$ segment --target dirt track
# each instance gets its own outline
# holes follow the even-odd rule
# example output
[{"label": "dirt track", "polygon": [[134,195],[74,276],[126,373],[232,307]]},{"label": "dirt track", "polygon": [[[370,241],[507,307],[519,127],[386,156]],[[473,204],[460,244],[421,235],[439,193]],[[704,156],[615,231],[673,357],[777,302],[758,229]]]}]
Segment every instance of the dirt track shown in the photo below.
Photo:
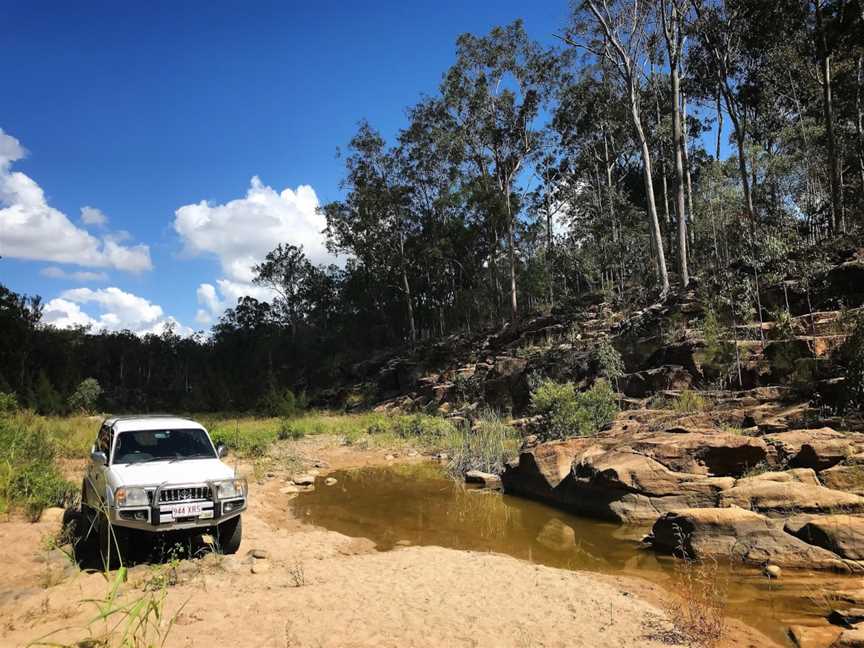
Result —
[{"label": "dirt track", "polygon": [[[279,493],[285,475],[278,475],[252,488],[250,509],[244,517],[244,542],[237,556],[209,555],[203,559],[181,561],[176,569],[176,582],[167,588],[167,616],[178,614],[166,646],[393,646],[675,646],[669,626],[655,601],[667,594],[644,581],[546,568],[504,556],[429,547],[407,547],[384,553],[376,551],[371,542],[308,526],[293,517],[288,496]],[[0,592],[0,645],[21,646],[59,630],[49,641],[68,643],[105,632],[103,623],[87,625],[96,608],[82,600],[103,597],[109,587],[102,574],[77,572],[55,552],[46,552],[43,540],[56,530],[56,525],[13,520],[0,524],[0,542],[7,557]],[[336,468],[384,462],[384,452],[361,451],[315,442],[305,444],[305,452]],[[143,565],[131,568],[124,592],[127,597],[143,596],[170,569]],[[730,645],[769,645],[766,639],[738,627],[728,641]],[[251,549],[266,549],[270,559],[256,560],[246,556]]]}]

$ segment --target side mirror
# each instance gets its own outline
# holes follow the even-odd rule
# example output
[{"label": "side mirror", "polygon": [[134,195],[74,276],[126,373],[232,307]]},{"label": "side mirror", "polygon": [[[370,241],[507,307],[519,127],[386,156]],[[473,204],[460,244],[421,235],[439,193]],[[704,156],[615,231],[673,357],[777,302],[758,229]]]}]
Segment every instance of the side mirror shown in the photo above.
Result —
[{"label": "side mirror", "polygon": [[225,457],[228,451],[227,447],[222,443],[218,443],[216,447],[216,449],[217,455],[220,459]]},{"label": "side mirror", "polygon": [[105,453],[99,450],[92,449],[91,452],[90,457],[93,462],[97,464],[103,465],[107,465],[107,457]]}]

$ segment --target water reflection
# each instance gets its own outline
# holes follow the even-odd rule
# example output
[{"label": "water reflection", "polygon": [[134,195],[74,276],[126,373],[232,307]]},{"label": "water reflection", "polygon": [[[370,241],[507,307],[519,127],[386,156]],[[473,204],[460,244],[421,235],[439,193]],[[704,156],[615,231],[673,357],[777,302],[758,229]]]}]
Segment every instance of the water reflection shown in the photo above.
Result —
[{"label": "water reflection", "polygon": [[[334,473],[338,483],[326,487],[320,479],[314,491],[300,494],[292,503],[299,518],[349,536],[370,538],[381,551],[407,545],[432,545],[465,550],[497,552],[553,567],[616,574],[637,575],[668,587],[674,587],[674,562],[643,547],[639,541],[648,530],[577,517],[530,500],[466,487],[447,478],[437,464],[425,463],[361,469]],[[729,613],[782,642],[786,625],[814,619],[824,612],[811,600],[813,592],[821,588],[853,589],[858,586],[848,578],[804,575],[785,576],[778,582],[768,582],[756,570],[729,569]]]}]

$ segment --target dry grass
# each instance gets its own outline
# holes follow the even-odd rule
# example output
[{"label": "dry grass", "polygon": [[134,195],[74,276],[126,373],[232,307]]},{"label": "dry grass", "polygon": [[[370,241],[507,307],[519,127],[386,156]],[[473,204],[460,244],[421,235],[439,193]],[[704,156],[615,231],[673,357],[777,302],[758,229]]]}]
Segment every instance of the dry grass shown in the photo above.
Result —
[{"label": "dry grass", "polygon": [[679,548],[675,555],[682,557],[675,566],[674,584],[672,589],[676,594],[664,603],[663,608],[675,630],[687,645],[702,648],[713,648],[719,644],[726,634],[727,588],[727,577],[716,560],[707,560],[697,561],[689,557],[684,548],[686,544],[685,539],[679,530]]}]

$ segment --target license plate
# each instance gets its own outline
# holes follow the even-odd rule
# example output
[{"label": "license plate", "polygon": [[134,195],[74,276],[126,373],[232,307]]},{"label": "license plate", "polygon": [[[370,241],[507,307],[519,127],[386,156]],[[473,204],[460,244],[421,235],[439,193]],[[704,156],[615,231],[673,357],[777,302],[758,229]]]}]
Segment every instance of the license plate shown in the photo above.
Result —
[{"label": "license plate", "polygon": [[202,512],[202,503],[186,503],[184,504],[176,504],[171,507],[171,514],[174,519],[201,516]]}]

